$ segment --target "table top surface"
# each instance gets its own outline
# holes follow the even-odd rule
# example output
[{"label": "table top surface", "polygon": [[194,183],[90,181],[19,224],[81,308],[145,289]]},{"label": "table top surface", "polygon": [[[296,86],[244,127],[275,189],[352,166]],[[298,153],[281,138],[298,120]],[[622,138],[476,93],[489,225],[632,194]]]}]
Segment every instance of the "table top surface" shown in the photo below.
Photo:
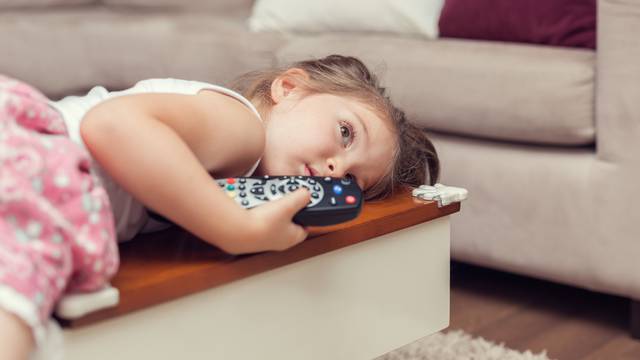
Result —
[{"label": "table top surface", "polygon": [[412,197],[409,190],[399,192],[386,200],[365,203],[359,216],[354,220],[334,226],[309,228],[311,235],[302,243],[285,251],[236,256],[225,253],[177,227],[150,234],[144,234],[129,242],[120,245],[121,266],[118,272],[112,280],[112,285],[120,290],[120,301],[117,306],[95,312],[71,321],[61,320],[64,326],[76,327],[124,314],[214,287],[364,241],[395,231],[457,212],[461,204],[455,203],[439,208],[436,202],[418,200]]}]

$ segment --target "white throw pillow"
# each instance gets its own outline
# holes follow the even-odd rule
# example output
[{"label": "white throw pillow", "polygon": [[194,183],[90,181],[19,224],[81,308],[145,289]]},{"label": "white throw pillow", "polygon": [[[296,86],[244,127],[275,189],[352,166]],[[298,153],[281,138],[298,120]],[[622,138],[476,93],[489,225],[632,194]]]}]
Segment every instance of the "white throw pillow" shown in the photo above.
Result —
[{"label": "white throw pillow", "polygon": [[308,33],[339,31],[382,32],[389,32],[399,34],[418,35],[430,38],[438,38],[438,20],[445,0],[268,0],[256,0],[254,4],[249,22],[250,29],[254,31],[270,31]]}]

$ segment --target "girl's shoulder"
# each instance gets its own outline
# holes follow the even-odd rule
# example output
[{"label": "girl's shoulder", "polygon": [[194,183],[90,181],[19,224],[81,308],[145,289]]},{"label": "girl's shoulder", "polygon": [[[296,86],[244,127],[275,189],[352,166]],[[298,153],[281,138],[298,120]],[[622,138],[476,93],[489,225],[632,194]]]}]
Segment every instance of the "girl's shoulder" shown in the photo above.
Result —
[{"label": "girl's shoulder", "polygon": [[189,94],[197,94],[202,88],[214,88],[219,86],[205,82],[172,78],[152,78],[139,81],[132,87],[121,92],[124,93],[166,93]]},{"label": "girl's shoulder", "polygon": [[222,94],[234,98],[250,109],[252,113],[260,119],[262,118],[255,107],[249,100],[239,93],[231,89],[218,85],[200,81],[192,80],[187,80],[171,78],[154,78],[140,81],[129,90],[132,93],[142,92],[159,93],[173,93],[195,95],[199,94],[202,90],[207,90]]}]

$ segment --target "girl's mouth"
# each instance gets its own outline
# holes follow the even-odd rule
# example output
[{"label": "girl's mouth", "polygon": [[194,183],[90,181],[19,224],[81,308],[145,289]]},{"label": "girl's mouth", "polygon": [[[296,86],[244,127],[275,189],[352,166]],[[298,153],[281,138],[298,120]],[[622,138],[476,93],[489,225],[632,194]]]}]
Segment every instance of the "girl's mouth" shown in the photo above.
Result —
[{"label": "girl's mouth", "polygon": [[314,170],[310,168],[310,167],[305,164],[305,175],[308,176],[315,176]]}]

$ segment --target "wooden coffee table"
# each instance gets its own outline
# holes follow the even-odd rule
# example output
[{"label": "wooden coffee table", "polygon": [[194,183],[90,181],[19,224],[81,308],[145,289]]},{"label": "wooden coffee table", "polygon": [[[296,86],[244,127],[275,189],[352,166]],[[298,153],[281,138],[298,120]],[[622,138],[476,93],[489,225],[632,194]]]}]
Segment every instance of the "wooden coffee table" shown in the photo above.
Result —
[{"label": "wooden coffee table", "polygon": [[446,327],[449,322],[449,252],[450,242],[449,215],[460,210],[459,202],[438,209],[436,203],[412,199],[408,190],[383,201],[367,203],[358,219],[336,226],[312,229],[310,237],[300,245],[283,252],[272,252],[243,256],[230,256],[178,229],[145,235],[121,246],[121,269],[111,283],[120,290],[120,304],[116,307],[96,312],[65,324],[66,359],[298,359],[371,359]]}]

